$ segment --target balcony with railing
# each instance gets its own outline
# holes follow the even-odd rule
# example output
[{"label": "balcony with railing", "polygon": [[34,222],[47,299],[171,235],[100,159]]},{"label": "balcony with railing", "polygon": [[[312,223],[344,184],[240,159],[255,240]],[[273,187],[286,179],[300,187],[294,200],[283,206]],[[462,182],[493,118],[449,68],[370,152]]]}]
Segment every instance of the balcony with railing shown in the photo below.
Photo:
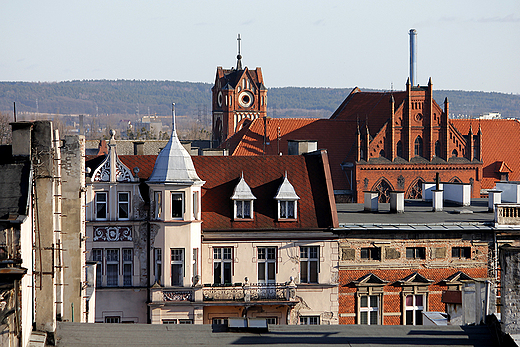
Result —
[{"label": "balcony with railing", "polygon": [[221,286],[211,285],[205,285],[203,289],[203,301],[240,301],[244,302],[257,301],[295,301],[295,296],[296,286],[292,278],[290,282],[284,283],[250,283],[246,280],[245,284],[225,285]]}]

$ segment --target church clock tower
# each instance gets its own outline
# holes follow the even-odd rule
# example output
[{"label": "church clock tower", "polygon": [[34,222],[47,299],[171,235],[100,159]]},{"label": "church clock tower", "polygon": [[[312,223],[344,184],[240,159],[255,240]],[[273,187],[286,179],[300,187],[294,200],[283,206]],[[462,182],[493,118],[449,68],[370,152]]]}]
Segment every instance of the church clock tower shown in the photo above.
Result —
[{"label": "church clock tower", "polygon": [[246,67],[242,67],[242,57],[240,53],[240,35],[238,35],[238,51],[236,68],[224,69],[221,66],[217,67],[215,83],[212,89],[212,125],[213,133],[212,138],[214,146],[218,147],[226,140],[242,128],[245,123],[257,118],[265,117],[267,108],[267,88],[264,86],[261,68],[258,67],[254,70],[250,70]]}]

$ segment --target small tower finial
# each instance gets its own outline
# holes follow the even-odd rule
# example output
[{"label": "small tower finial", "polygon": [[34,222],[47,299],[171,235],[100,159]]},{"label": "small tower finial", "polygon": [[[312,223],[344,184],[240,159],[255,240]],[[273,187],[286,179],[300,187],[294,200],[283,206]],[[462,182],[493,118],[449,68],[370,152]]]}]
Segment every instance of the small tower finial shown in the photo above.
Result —
[{"label": "small tower finial", "polygon": [[175,103],[172,103],[172,131],[175,132],[176,132],[175,114]]},{"label": "small tower finial", "polygon": [[242,66],[241,57],[242,59],[241,52],[241,38],[239,33],[237,39],[238,43],[238,47],[237,64],[237,70],[242,70]]}]

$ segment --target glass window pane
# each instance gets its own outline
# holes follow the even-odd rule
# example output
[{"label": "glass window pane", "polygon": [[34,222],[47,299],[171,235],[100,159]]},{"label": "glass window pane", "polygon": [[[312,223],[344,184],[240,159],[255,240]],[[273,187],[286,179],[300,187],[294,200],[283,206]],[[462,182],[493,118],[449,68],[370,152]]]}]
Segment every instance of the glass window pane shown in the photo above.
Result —
[{"label": "glass window pane", "polygon": [[406,306],[413,306],[413,295],[407,295],[406,298]]},{"label": "glass window pane", "polygon": [[215,284],[219,284],[222,283],[221,273],[222,274],[221,262],[215,262],[214,265],[214,282]]},{"label": "glass window pane", "polygon": [[236,208],[236,217],[239,218],[243,218],[243,211],[242,213],[243,202],[241,201],[237,201],[235,202]]},{"label": "glass window pane", "polygon": [[213,259],[221,259],[221,248],[213,248]]},{"label": "glass window pane", "polygon": [[128,263],[123,265],[123,277],[124,285],[127,286],[131,286],[132,284],[132,264],[130,263]]},{"label": "glass window pane", "polygon": [[303,283],[308,283],[308,267],[307,269],[308,264],[307,261],[301,261],[300,264],[300,282]]},{"label": "glass window pane", "polygon": [[414,311],[412,310],[407,310],[405,316],[405,324],[408,325],[413,325],[413,317]]},{"label": "glass window pane", "polygon": [[275,259],[276,248],[268,248],[267,251],[267,259]]},{"label": "glass window pane", "polygon": [[378,297],[374,295],[370,296],[370,307],[378,307]]},{"label": "glass window pane", "polygon": [[300,247],[300,258],[307,258],[307,247]]},{"label": "glass window pane", "polygon": [[287,218],[295,218],[295,212],[294,214],[295,207],[294,209],[295,203],[294,201],[288,201],[287,204]]},{"label": "glass window pane", "polygon": [[361,296],[360,299],[360,307],[368,307],[368,297],[366,296]]},{"label": "glass window pane", "polygon": [[279,202],[280,206],[280,218],[287,218],[286,211],[286,203],[285,201],[281,201]]},{"label": "glass window pane", "polygon": [[266,249],[264,248],[258,248],[258,258],[261,259],[266,259],[266,255],[265,253]]},{"label": "glass window pane", "polygon": [[414,257],[414,249],[409,247],[407,248],[406,249],[406,258],[411,259],[415,258]]},{"label": "glass window pane", "polygon": [[110,286],[117,286],[118,284],[118,264],[107,264],[107,285]]},{"label": "glass window pane", "polygon": [[309,282],[312,283],[318,283],[318,262],[316,261],[312,261],[310,262],[309,277]]},{"label": "glass window pane", "polygon": [[232,248],[224,248],[223,251],[223,259],[232,259],[231,254],[232,256]]},{"label": "glass window pane", "polygon": [[251,218],[251,205],[250,201],[244,201],[243,206],[243,218]]},{"label": "glass window pane", "polygon": [[269,262],[268,265],[268,280],[270,281],[274,281],[275,279],[275,263],[273,262]]},{"label": "glass window pane", "polygon": [[314,258],[314,259],[318,258],[318,247],[310,247],[310,258]]},{"label": "glass window pane", "polygon": [[370,325],[377,325],[378,323],[378,312],[376,311],[370,311]]},{"label": "glass window pane", "polygon": [[416,299],[415,306],[423,306],[423,296],[421,295],[416,295],[415,298]]},{"label": "glass window pane", "polygon": [[231,269],[231,262],[225,262],[224,265],[224,283],[230,283],[232,282]]},{"label": "glass window pane", "polygon": [[361,259],[368,259],[369,257],[369,249],[367,248],[362,248],[361,251]]},{"label": "glass window pane", "polygon": [[265,263],[263,262],[259,262],[258,265],[258,280],[261,281],[265,281]]},{"label": "glass window pane", "polygon": [[364,324],[364,325],[368,324],[368,312],[364,311],[362,312],[360,312],[360,324]]},{"label": "glass window pane", "polygon": [[416,318],[415,325],[421,325],[423,324],[422,315],[422,310],[417,310],[415,311],[416,315]]},{"label": "glass window pane", "polygon": [[183,270],[183,265],[181,264],[172,264],[171,267],[171,285],[174,286],[181,286],[183,283],[183,273],[182,268]]},{"label": "glass window pane", "polygon": [[183,208],[182,194],[172,194],[171,211],[172,209],[172,218],[182,218]]}]

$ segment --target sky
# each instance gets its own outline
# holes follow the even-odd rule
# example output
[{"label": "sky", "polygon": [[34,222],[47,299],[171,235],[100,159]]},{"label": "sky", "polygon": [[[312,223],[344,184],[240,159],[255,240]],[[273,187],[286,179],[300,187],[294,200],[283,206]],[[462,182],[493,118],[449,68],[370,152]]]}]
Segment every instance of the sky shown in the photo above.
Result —
[{"label": "sky", "polygon": [[365,1],[335,0],[308,1],[302,0],[227,1],[119,0],[12,1],[4,0],[0,2],[0,81],[19,81],[48,82],[97,79],[168,80],[213,83],[217,65],[228,69],[236,65],[237,35],[241,35],[242,64],[250,68],[261,67],[266,87],[300,87],[363,88],[404,90],[409,73],[409,29],[417,29],[417,84],[426,85],[431,76],[434,89],[467,90],[520,94],[520,1],[516,0],[461,0]]}]

